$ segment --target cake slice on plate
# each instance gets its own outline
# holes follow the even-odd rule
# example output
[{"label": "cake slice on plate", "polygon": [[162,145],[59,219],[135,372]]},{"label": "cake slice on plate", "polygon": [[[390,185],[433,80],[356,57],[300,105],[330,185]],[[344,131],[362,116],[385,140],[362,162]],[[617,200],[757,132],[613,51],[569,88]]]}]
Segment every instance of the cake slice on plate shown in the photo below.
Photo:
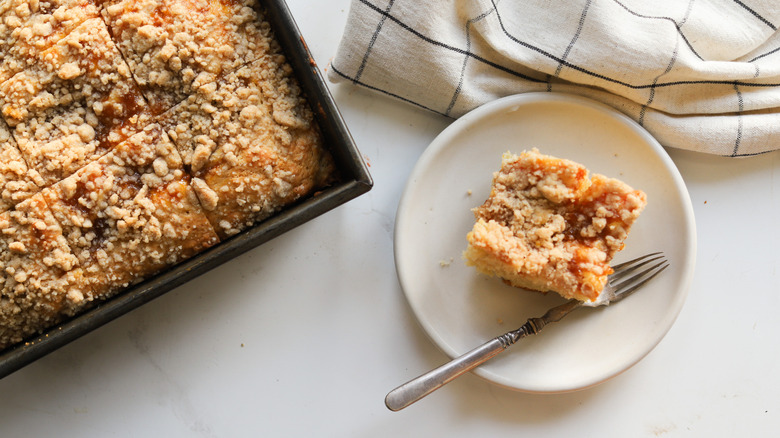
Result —
[{"label": "cake slice on plate", "polygon": [[474,209],[476,222],[467,237],[468,246],[464,254],[466,262],[486,274],[498,276],[513,286],[541,291],[554,291],[564,297],[587,301],[596,301],[612,271],[608,263],[622,247],[632,225],[646,205],[646,195],[619,180],[596,174],[591,177],[583,165],[567,160],[544,155],[534,148],[519,155],[507,153],[503,156],[501,169],[495,173],[490,195],[483,205]]}]

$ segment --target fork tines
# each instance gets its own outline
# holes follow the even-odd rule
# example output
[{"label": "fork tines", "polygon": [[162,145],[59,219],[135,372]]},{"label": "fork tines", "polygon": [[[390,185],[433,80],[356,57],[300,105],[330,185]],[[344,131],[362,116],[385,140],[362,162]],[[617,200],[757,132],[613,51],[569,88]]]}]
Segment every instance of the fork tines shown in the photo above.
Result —
[{"label": "fork tines", "polygon": [[[642,256],[632,260],[613,266],[614,273],[609,278],[609,284],[614,290],[617,297],[623,298],[636,290],[668,267],[669,263],[661,251]],[[617,282],[627,276],[631,277],[621,282]]]}]

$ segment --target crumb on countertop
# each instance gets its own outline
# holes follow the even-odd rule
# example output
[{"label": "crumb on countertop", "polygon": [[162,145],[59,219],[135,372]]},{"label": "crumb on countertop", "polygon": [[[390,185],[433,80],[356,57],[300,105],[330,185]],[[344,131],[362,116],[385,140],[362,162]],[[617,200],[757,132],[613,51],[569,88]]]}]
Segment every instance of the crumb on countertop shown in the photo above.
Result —
[{"label": "crumb on countertop", "polygon": [[443,267],[449,267],[452,263],[454,260],[454,258],[452,257],[447,260],[444,259],[439,261],[440,266]]}]

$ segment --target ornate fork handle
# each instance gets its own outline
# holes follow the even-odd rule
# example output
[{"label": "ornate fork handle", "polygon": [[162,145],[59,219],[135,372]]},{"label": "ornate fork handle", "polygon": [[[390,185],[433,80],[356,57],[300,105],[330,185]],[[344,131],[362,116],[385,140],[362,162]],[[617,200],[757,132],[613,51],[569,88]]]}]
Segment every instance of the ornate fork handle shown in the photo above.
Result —
[{"label": "ornate fork handle", "polygon": [[530,335],[536,334],[549,324],[558,321],[570,312],[582,304],[574,299],[559,306],[552,308],[540,318],[530,318],[520,328],[506,333],[497,337],[437,368],[414,379],[400,386],[388,393],[385,399],[385,404],[390,410],[397,411],[406,407],[453,380],[464,373],[473,369],[497,355],[521,339]]}]

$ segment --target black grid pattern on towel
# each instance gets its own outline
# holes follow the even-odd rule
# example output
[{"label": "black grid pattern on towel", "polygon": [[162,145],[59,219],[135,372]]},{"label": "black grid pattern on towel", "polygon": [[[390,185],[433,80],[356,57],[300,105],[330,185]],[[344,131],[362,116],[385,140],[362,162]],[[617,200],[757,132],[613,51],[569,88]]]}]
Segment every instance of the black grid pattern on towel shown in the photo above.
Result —
[{"label": "black grid pattern on towel", "polygon": [[[689,0],[685,15],[679,23],[669,18],[674,24],[680,37],[676,41],[673,53],[665,71],[655,78],[653,82],[656,85],[662,77],[670,72],[678,58],[679,52],[679,44],[681,38],[691,48],[692,52],[696,53],[691,46],[681,29],[687,20],[691,12],[694,0]],[[647,109],[652,103],[655,97],[655,86],[650,89],[650,95],[646,103],[642,106],[638,120],[640,125],[644,125],[644,120]],[[626,7],[616,0],[614,1],[624,8]],[[695,55],[701,59],[699,55]],[[664,19],[668,19],[665,16]]]},{"label": "black grid pattern on towel", "polygon": [[752,15],[767,26],[773,31],[777,30],[776,26],[774,25],[760,14],[741,1],[739,0],[732,0],[736,3],[743,8]]},{"label": "black grid pattern on towel", "polygon": [[588,11],[591,5],[591,0],[586,0],[586,3],[582,11],[575,34],[570,42],[566,48],[563,54],[554,74],[555,77],[558,77],[564,65],[563,63],[567,58],[569,54],[579,38],[580,34],[581,34]]},{"label": "black grid pattern on towel", "polygon": [[[519,39],[516,37],[505,27],[501,12],[497,9],[496,0],[492,0],[502,32],[510,39],[520,46],[537,52],[572,69],[601,80],[633,89],[643,89],[663,87],[671,87],[681,85],[703,84],[712,85],[724,85],[730,87],[734,84],[747,87],[776,87],[780,86],[780,82],[776,83],[754,83],[738,81],[722,80],[673,81],[654,84],[655,83],[641,83],[633,84],[620,79],[609,76],[599,72],[593,71],[579,65],[572,63],[541,48]],[[359,0],[362,2],[367,3],[367,0]],[[638,14],[632,14],[636,16],[642,16]]]},{"label": "black grid pattern on towel", "polygon": [[[648,90],[649,97],[643,105],[638,119],[639,123],[643,123],[646,109],[653,103],[656,91],[660,88],[695,85],[723,86],[734,93],[736,102],[733,111],[738,117],[732,154],[726,154],[731,157],[756,155],[770,151],[754,153],[739,153],[742,139],[744,103],[741,89],[780,87],[780,83],[752,82],[714,79],[663,81],[663,77],[669,73],[677,61],[681,50],[686,50],[701,61],[703,57],[696,51],[683,30],[683,26],[688,19],[695,0],[689,0],[684,18],[679,21],[667,16],[651,16],[634,11],[619,0],[587,0],[579,18],[578,27],[569,44],[562,53],[556,54],[515,36],[505,25],[505,19],[499,5],[500,0],[490,0],[491,7],[465,21],[465,48],[453,42],[441,40],[427,35],[425,29],[418,29],[402,18],[403,14],[394,11],[402,8],[401,1],[390,0],[386,8],[379,8],[369,0],[355,0],[353,7],[361,6],[369,9],[378,16],[378,23],[362,57],[362,61],[356,74],[350,75],[334,63],[330,64],[332,71],[339,76],[356,84],[412,104],[416,106],[448,117],[457,102],[465,81],[468,62],[475,62],[529,82],[547,84],[547,91],[553,91],[553,79],[566,67],[597,80],[635,90]],[[669,63],[664,71],[646,82],[635,83],[584,67],[569,59],[568,55],[576,44],[592,3],[598,1],[615,3],[629,15],[643,19],[669,22],[676,28],[678,39],[673,52],[669,54]],[[388,20],[421,41],[443,51],[455,53],[464,56],[456,88],[445,110],[437,110],[417,101],[414,96],[404,96],[376,84],[365,83],[361,79],[375,42]],[[517,45],[519,50],[531,50],[558,63],[555,74],[540,74],[535,77],[474,52],[472,48],[471,27],[489,16],[494,16],[500,32]],[[763,16],[740,0],[731,0],[753,18],[773,30],[777,27]],[[754,56],[746,62],[752,63],[780,51],[780,47],[775,47]],[[755,77],[759,77],[760,69],[755,65]]]},{"label": "black grid pattern on towel", "polygon": [[394,3],[394,0],[390,0],[384,12],[379,21],[375,31],[373,34],[369,44],[363,57],[361,63],[355,76],[353,82],[357,84],[359,82],[369,58],[372,49],[379,35],[387,17]]},{"label": "black grid pattern on towel", "polygon": [[[445,111],[445,115],[449,116],[456,103],[462,89],[464,82],[466,69],[470,58],[467,53],[464,57],[457,86],[449,105]],[[484,12],[478,16],[467,21],[465,26],[466,44],[466,52],[471,54],[472,42],[471,29],[474,23],[476,23],[484,19],[494,12],[494,8]]]}]

